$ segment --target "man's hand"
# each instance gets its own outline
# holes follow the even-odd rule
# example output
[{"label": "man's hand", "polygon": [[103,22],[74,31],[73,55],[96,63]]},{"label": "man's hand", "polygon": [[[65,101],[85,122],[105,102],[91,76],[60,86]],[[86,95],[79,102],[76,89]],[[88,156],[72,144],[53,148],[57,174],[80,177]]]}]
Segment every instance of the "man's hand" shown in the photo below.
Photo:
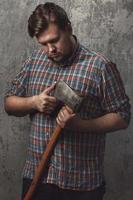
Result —
[{"label": "man's hand", "polygon": [[49,96],[49,93],[54,89],[55,85],[55,84],[45,89],[41,94],[33,96],[34,108],[35,109],[39,111],[40,112],[44,112],[46,114],[50,114],[54,109],[56,105],[56,98],[52,96]]},{"label": "man's hand", "polygon": [[63,106],[58,115],[56,119],[57,123],[63,128],[64,128],[66,124],[69,120],[75,116],[75,115],[71,109],[67,106]]}]

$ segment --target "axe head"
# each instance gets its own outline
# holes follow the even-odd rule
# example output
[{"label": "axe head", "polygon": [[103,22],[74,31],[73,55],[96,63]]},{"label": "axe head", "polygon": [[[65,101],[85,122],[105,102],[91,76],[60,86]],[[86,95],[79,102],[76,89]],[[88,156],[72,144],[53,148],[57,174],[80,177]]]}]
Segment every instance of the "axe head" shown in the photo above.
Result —
[{"label": "axe head", "polygon": [[75,92],[63,81],[60,81],[56,83],[54,96],[60,101],[71,108],[73,111],[74,112],[76,113],[80,111],[80,109],[83,99],[83,97],[79,95]]}]

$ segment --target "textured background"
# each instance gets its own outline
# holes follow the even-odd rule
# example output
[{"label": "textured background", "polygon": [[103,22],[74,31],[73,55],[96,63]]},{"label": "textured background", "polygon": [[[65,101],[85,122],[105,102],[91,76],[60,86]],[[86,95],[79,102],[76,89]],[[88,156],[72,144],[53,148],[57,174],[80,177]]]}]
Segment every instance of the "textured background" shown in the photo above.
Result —
[{"label": "textured background", "polygon": [[[35,41],[29,38],[26,27],[28,17],[37,4],[46,1],[28,0],[11,0],[1,0],[0,3],[0,79],[0,102],[1,106],[0,113],[0,199],[2,200],[19,199],[21,188],[21,173],[25,157],[28,134],[29,121],[28,117],[22,118],[8,117],[5,113],[3,107],[3,97],[5,92],[8,87],[10,81],[19,70],[23,62],[36,46]],[[68,13],[72,22],[74,30],[79,40],[86,46],[99,51],[103,53],[116,63],[123,79],[127,93],[129,96],[132,104],[133,96],[133,85],[132,81],[133,75],[133,6],[133,0],[56,0],[55,2],[64,7]],[[133,149],[132,120],[129,129],[112,134],[108,134],[107,138],[105,160],[105,171],[107,186],[107,192],[104,200],[129,200],[133,199]]]}]

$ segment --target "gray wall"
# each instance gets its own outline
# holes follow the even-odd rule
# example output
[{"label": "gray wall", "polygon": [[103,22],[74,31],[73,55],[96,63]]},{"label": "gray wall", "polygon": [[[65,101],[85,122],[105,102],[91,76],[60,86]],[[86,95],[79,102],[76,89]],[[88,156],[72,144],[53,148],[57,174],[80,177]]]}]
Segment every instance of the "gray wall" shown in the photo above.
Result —
[{"label": "gray wall", "polygon": [[[36,46],[35,41],[29,38],[26,29],[28,16],[38,3],[46,1],[30,0],[11,0],[1,0],[0,3],[0,79],[0,88],[1,92],[0,99],[1,106],[0,113],[0,200],[19,199],[21,188],[21,172],[25,158],[26,148],[28,137],[28,132],[29,122],[28,117],[22,118],[8,117],[5,113],[3,107],[3,96],[11,80],[21,67],[22,63]],[[123,79],[127,93],[129,96],[132,104],[133,96],[133,85],[132,81],[133,75],[133,6],[133,0],[56,0],[55,2],[64,7],[70,16],[74,30],[80,41],[86,46],[102,52],[114,61],[117,65]],[[129,200],[133,199],[133,149],[132,120],[129,128],[126,130],[118,132],[112,134],[108,134],[107,138],[105,160],[105,173],[107,185],[107,192],[104,200]]]}]

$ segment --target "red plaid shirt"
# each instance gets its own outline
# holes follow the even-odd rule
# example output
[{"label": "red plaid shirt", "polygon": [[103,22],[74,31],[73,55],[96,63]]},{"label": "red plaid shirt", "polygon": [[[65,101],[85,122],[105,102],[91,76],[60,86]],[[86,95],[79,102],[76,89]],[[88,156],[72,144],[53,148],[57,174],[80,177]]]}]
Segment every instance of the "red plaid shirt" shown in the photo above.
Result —
[{"label": "red plaid shirt", "polygon": [[[64,80],[70,87],[84,95],[86,99],[79,115],[83,119],[90,119],[99,117],[107,113],[114,112],[118,112],[128,123],[130,118],[130,107],[128,98],[126,95],[119,73],[115,65],[110,62],[107,58],[93,51],[89,50],[78,44],[71,58],[63,66],[59,66],[49,60],[46,54],[41,50],[35,51],[32,55],[26,62],[19,73],[14,80],[8,93],[7,96],[13,95],[22,96],[32,96],[40,93],[49,86],[51,86],[55,81]],[[64,127],[51,157],[47,171],[42,177],[42,181],[55,184],[62,188],[77,190],[91,190],[96,188],[101,185],[104,180],[103,169],[103,165],[105,146],[105,134],[96,134],[89,132],[76,132],[72,130],[68,132]],[[56,124],[55,120],[56,116],[56,112],[51,114],[49,117],[42,113],[36,112],[30,116],[31,123],[30,138],[27,157],[23,172],[24,177],[32,179],[42,154],[46,147],[49,141]]]}]

